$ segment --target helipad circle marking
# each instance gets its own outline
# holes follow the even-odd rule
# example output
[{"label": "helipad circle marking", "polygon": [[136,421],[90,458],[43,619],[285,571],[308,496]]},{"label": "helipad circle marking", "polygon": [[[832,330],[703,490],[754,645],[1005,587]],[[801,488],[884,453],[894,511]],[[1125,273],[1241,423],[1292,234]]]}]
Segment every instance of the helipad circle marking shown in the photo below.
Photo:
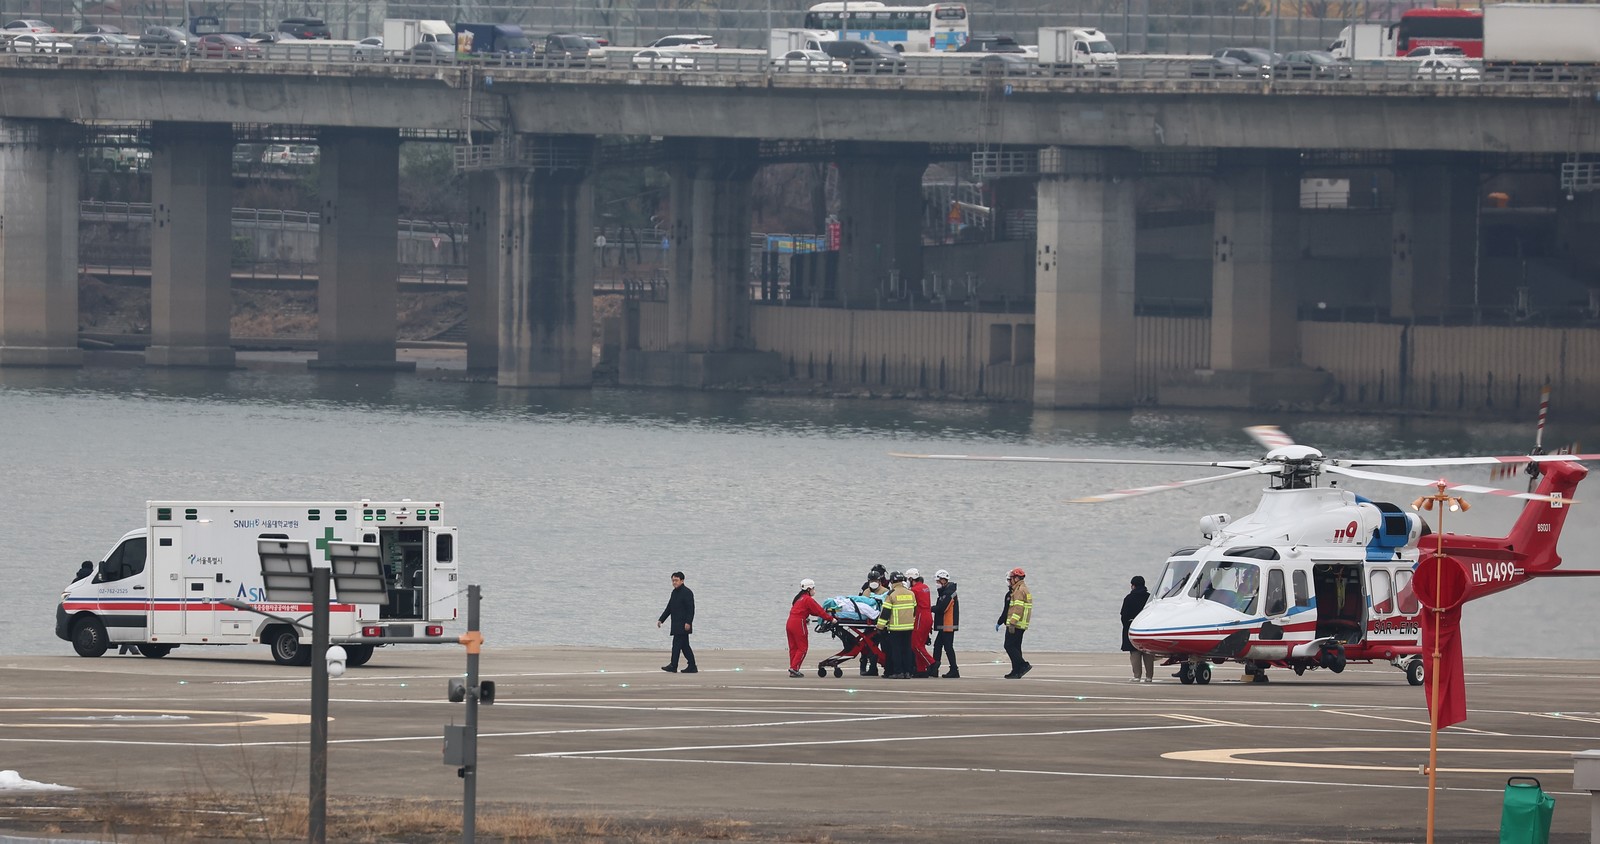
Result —
[{"label": "helipad circle marking", "polygon": [[[1242,757],[1267,754],[1380,753],[1405,753],[1426,756],[1428,748],[1374,747],[1303,747],[1299,748],[1244,748],[1177,751],[1162,754],[1162,758],[1171,760],[1278,767],[1395,772],[1411,770],[1410,766],[1401,767],[1391,766],[1287,761],[1247,758]],[[1440,748],[1439,753],[1485,753],[1564,756],[1570,758],[1571,751],[1565,750],[1442,748]],[[1501,768],[1465,768],[1440,766],[1438,770],[1443,773],[1505,773]],[[1552,769],[1518,769],[1520,773],[1537,774],[1571,774],[1572,767]]]},{"label": "helipad circle marking", "polygon": [[200,728],[262,726],[291,726],[308,724],[311,720],[309,716],[290,713],[266,712],[222,712],[198,710],[151,709],[60,708],[7,708],[0,713],[86,713],[116,715],[160,715],[225,716],[233,720],[213,721],[179,720],[163,721],[149,721],[57,722],[45,722],[39,721],[22,723],[0,722],[0,728],[19,728],[38,727],[61,728],[156,727],[181,726],[191,728]]}]

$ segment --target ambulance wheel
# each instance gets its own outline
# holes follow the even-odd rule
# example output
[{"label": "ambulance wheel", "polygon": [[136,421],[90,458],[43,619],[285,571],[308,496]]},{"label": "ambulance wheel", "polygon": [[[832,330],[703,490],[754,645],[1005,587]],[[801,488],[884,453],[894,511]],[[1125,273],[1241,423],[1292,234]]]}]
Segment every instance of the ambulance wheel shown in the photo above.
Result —
[{"label": "ambulance wheel", "polygon": [[1195,682],[1194,668],[1191,664],[1185,663],[1179,668],[1178,677],[1181,684],[1190,685]]},{"label": "ambulance wheel", "polygon": [[102,656],[107,650],[109,645],[106,632],[102,624],[93,618],[89,618],[78,622],[73,631],[72,641],[75,652],[81,657],[90,658],[96,658]]},{"label": "ambulance wheel", "polygon": [[1209,683],[1211,679],[1211,668],[1209,664],[1205,663],[1199,663],[1194,668],[1194,681],[1199,684],[1204,685]]},{"label": "ambulance wheel", "polygon": [[172,652],[176,646],[164,644],[141,644],[136,646],[137,650],[144,656],[148,658],[161,658],[166,656]]},{"label": "ambulance wheel", "polygon": [[346,656],[346,663],[348,667],[360,667],[369,662],[375,651],[375,646],[369,645],[345,645]]},{"label": "ambulance wheel", "polygon": [[841,678],[843,673],[841,667],[835,666],[833,670],[833,676],[836,678]]},{"label": "ambulance wheel", "polygon": [[1420,658],[1414,658],[1406,664],[1405,671],[1408,684],[1412,686],[1419,686],[1424,682],[1425,676],[1425,670],[1423,662]]},{"label": "ambulance wheel", "polygon": [[289,627],[275,628],[268,640],[274,662],[280,665],[293,666],[306,666],[310,664],[311,648],[300,644],[297,630]]}]

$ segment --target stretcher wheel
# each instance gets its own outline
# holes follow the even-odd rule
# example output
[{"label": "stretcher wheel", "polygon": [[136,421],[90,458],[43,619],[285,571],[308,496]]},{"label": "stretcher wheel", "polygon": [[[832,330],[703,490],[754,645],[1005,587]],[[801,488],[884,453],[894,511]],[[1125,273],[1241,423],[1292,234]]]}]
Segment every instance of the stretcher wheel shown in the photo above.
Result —
[{"label": "stretcher wheel", "polygon": [[835,666],[833,670],[833,676],[836,678],[841,678],[843,673],[841,667]]},{"label": "stretcher wheel", "polygon": [[818,670],[818,676],[826,678],[827,674],[827,667],[819,665]]}]

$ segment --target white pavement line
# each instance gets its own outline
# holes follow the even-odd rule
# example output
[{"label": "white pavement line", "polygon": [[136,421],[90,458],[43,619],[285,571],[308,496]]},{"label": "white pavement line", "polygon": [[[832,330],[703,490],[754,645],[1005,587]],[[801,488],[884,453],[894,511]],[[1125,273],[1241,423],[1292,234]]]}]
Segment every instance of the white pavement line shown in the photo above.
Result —
[{"label": "white pavement line", "polygon": [[[1194,783],[1201,782],[1236,784],[1306,786],[1342,788],[1362,788],[1388,790],[1426,790],[1427,785],[1401,785],[1339,781],[1312,781],[1203,776],[1127,774],[1016,769],[896,765],[894,771],[916,771],[938,773],[985,773],[1076,778],[1169,781]],[[865,764],[716,760],[690,758],[599,756],[568,756],[563,758],[570,761],[588,761],[633,762],[773,767],[800,767],[863,770],[883,774],[883,765]],[[1469,788],[1438,786],[1438,790],[1444,792],[1502,794],[1504,789]],[[1581,796],[1586,793],[1549,791],[1545,793],[1566,796]]]},{"label": "white pavement line", "polygon": [[519,755],[529,757],[593,756],[626,753],[648,753],[686,751],[851,745],[885,743],[1021,737],[1025,738],[1112,733],[1195,729],[1210,726],[1199,724],[1185,724],[1169,726],[1144,726],[1032,732],[1021,732],[912,736],[886,736],[850,739],[715,745],[566,751],[557,751]]},{"label": "white pavement line", "polygon": [[[1327,753],[1360,754],[1401,753],[1420,755],[1427,753],[1426,747],[1362,747],[1334,746],[1330,747],[1220,748],[1168,752],[1160,756],[1165,760],[1291,768],[1304,768],[1402,773],[1414,772],[1418,769],[1413,764],[1387,765],[1285,761],[1256,758],[1263,755],[1280,754],[1318,754]],[[1440,753],[1505,754],[1539,755],[1571,757],[1571,750],[1546,750],[1511,748],[1438,748]],[[1440,772],[1505,774],[1508,769],[1449,767],[1440,766]],[[1572,768],[1542,769],[1509,769],[1526,774],[1571,774]]]},{"label": "white pavement line", "polygon": [[1530,712],[1525,714],[1535,717],[1564,721],[1571,721],[1591,723],[1600,723],[1600,718],[1582,717],[1575,715],[1559,713],[1538,713]]},{"label": "white pavement line", "polygon": [[[1425,720],[1407,719],[1365,714],[1324,707],[1320,711],[1343,716],[1396,722],[1410,724],[1425,728],[1430,726],[1430,722]],[[1490,731],[1456,725],[1453,725],[1456,733],[1475,733],[1480,735],[1498,737],[1505,737],[1504,733]]]},{"label": "white pavement line", "polygon": [[[835,716],[841,714],[834,711],[782,710],[705,707],[580,704],[571,704],[563,702],[513,702],[505,705],[522,708],[594,709],[598,710],[641,711],[651,712],[656,711],[735,714],[776,715],[798,715]],[[887,717],[909,717],[899,713],[871,713],[869,714]],[[494,705],[500,706],[506,703],[497,699]],[[868,713],[856,713],[863,716]]]},{"label": "white pavement line", "polygon": [[1226,721],[1204,718],[1192,715],[1173,713],[1164,713],[1160,716],[1178,720],[1185,720],[1207,725],[1240,728],[1246,727],[1247,725]]},{"label": "white pavement line", "polygon": [[[616,676],[653,676],[665,679],[665,673],[657,669],[638,669],[633,670],[599,671],[592,670],[565,672],[540,672],[484,673],[486,679],[521,678],[547,678],[585,677],[600,679]],[[251,685],[309,683],[309,677],[285,678],[200,681],[212,685]],[[371,678],[368,682],[414,681],[458,678],[461,674],[427,674],[423,675],[389,675]],[[726,673],[749,673],[755,669],[701,669],[698,673],[703,674]]]}]

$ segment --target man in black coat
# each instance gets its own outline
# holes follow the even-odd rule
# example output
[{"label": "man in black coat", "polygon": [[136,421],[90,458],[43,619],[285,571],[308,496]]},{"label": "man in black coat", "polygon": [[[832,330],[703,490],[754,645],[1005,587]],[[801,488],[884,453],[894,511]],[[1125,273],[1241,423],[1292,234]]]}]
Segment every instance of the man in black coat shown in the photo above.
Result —
[{"label": "man in black coat", "polygon": [[695,611],[693,592],[686,586],[683,572],[677,571],[670,576],[674,587],[666,607],[658,620],[658,628],[671,617],[672,649],[670,663],[661,669],[670,673],[678,673],[680,651],[687,664],[681,673],[697,673],[695,657],[689,643]]},{"label": "man in black coat", "polygon": [[[1122,634],[1122,650],[1130,654],[1130,662],[1133,673],[1132,682],[1153,682],[1154,656],[1137,650],[1132,644],[1128,636],[1131,623],[1148,602],[1150,598],[1143,576],[1132,576],[1130,584],[1130,590],[1124,599],[1121,610]],[[1141,667],[1144,671],[1141,679]]]}]

